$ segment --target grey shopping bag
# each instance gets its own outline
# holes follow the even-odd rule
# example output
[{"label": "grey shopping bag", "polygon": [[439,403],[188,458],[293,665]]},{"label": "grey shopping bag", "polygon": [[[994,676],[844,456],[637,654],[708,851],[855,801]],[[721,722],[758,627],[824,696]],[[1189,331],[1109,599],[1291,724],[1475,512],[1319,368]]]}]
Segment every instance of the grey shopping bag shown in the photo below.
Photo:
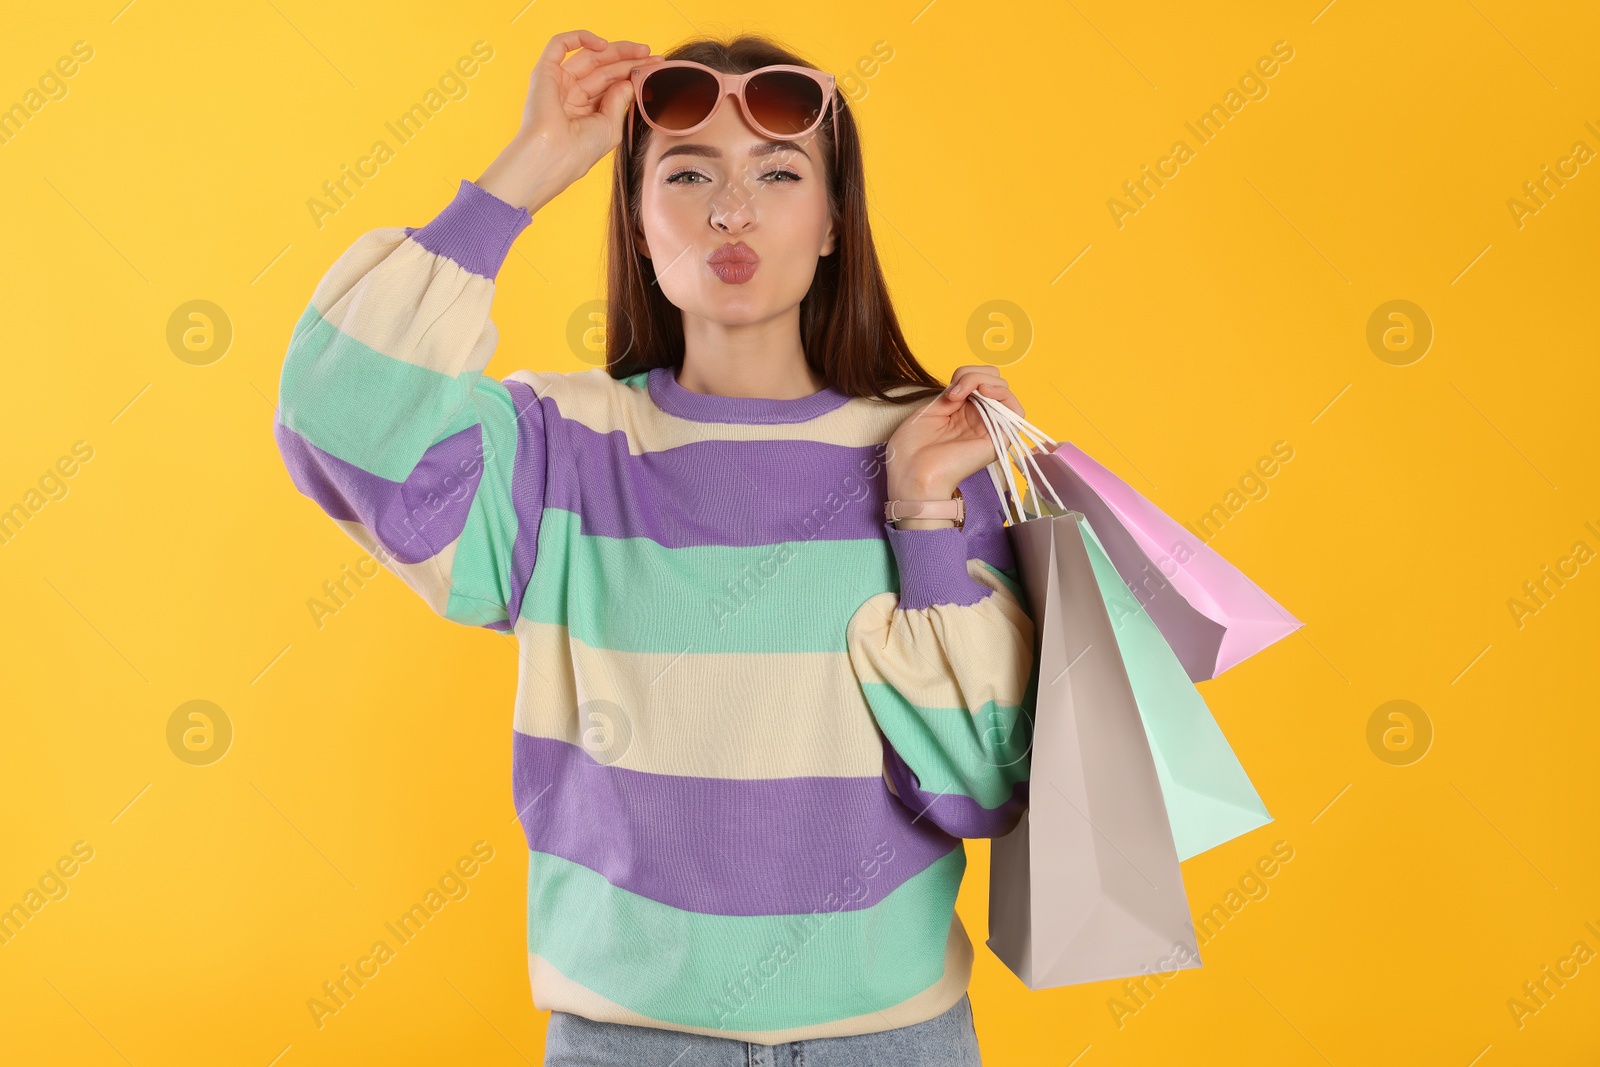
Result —
[{"label": "grey shopping bag", "polygon": [[1177,852],[1149,741],[1089,552],[1090,528],[1082,512],[1068,511],[1010,523],[1006,529],[1035,625],[1035,698],[1028,809],[1012,833],[992,841],[988,946],[1031,990],[1202,966]]}]

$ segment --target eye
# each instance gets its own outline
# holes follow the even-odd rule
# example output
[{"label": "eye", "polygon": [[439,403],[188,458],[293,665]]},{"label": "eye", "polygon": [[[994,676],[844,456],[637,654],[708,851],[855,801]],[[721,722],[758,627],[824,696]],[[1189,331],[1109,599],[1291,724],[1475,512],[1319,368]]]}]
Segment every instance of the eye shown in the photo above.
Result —
[{"label": "eye", "polygon": [[[674,172],[664,179],[665,184],[699,184],[712,179],[693,169],[686,168]],[[801,175],[787,168],[778,168],[761,174],[761,178],[765,181],[770,179],[772,183],[803,181]],[[692,181],[688,179],[701,179]]]}]

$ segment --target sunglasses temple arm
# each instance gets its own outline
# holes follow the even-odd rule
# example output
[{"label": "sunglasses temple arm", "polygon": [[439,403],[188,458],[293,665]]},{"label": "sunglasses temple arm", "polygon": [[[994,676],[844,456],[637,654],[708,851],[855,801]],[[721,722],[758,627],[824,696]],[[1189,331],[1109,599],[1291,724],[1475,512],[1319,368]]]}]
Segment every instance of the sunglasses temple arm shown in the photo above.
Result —
[{"label": "sunglasses temple arm", "polygon": [[829,102],[830,119],[832,123],[833,139],[835,151],[835,162],[837,166],[841,151],[838,139],[838,90],[835,86],[833,95]]}]

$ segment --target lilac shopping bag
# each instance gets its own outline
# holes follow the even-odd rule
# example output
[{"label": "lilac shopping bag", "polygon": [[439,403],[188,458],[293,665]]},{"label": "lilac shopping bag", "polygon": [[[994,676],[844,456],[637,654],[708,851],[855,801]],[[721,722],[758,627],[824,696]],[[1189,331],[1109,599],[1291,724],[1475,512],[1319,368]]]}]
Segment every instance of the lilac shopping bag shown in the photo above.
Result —
[{"label": "lilac shopping bag", "polygon": [[1113,564],[1167,640],[1194,682],[1212,678],[1288,635],[1304,625],[1216,551],[1072,443],[1063,441],[1040,460],[1043,474],[1067,507],[1083,513],[1091,522]]}]

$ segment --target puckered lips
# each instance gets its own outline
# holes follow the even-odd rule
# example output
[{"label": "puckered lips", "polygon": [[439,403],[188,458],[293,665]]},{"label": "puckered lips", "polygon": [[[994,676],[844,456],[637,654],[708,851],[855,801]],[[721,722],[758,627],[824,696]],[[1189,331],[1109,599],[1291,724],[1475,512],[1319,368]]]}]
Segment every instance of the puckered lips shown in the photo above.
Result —
[{"label": "puckered lips", "polygon": [[726,284],[743,284],[752,278],[759,263],[759,256],[745,243],[726,243],[714,250],[707,258],[707,262],[712,271]]}]

